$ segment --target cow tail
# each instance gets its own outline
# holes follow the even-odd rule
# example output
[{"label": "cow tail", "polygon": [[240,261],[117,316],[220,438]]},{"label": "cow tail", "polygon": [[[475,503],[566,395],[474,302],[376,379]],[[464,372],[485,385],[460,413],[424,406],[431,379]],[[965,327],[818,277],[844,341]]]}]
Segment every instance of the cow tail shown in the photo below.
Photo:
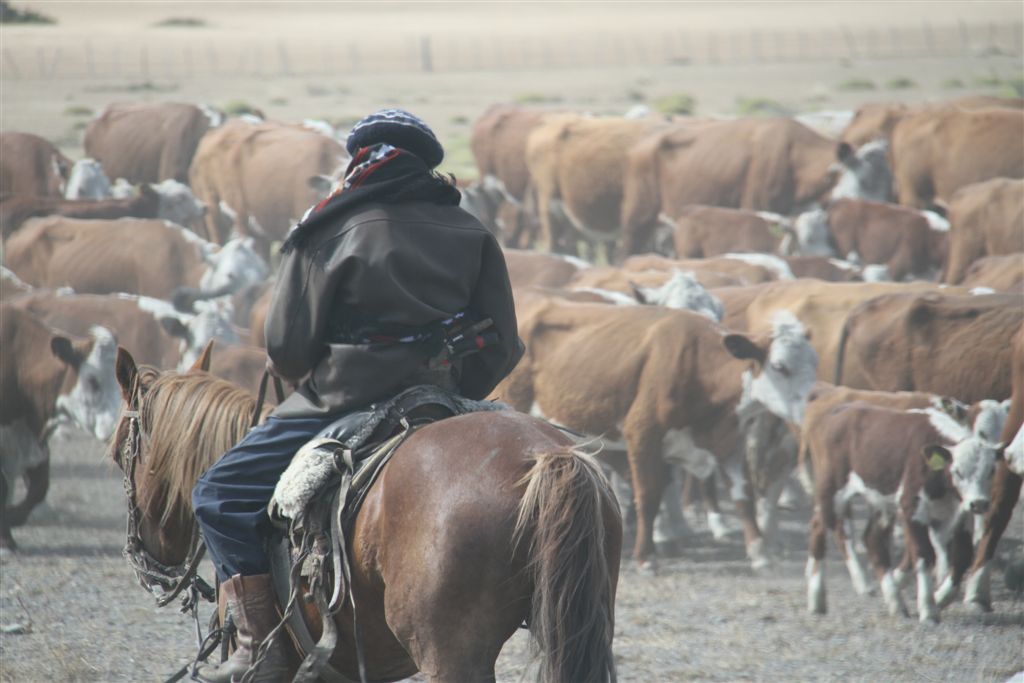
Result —
[{"label": "cow tail", "polygon": [[615,668],[612,652],[615,586],[617,577],[619,549],[607,547],[617,538],[605,522],[617,518],[617,502],[601,470],[589,456],[572,448],[536,455],[533,465],[522,481],[527,486],[520,504],[515,534],[516,543],[529,542],[528,565],[533,584],[532,605],[528,625],[540,654],[540,682],[545,683],[615,681]]},{"label": "cow tail", "polygon": [[842,380],[843,370],[845,358],[846,347],[850,332],[850,325],[852,317],[848,316],[843,326],[840,337],[836,359],[836,364],[833,384],[840,385]]}]

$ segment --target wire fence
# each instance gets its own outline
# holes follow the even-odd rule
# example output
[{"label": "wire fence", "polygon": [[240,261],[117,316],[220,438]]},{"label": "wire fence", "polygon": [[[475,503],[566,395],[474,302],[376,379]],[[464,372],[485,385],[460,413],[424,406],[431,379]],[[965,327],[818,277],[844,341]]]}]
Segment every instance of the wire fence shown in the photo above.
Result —
[{"label": "wire fence", "polygon": [[544,36],[415,36],[404,38],[375,36],[373,41],[321,42],[278,40],[216,42],[192,36],[179,41],[86,41],[54,47],[20,45],[10,38],[0,50],[0,77],[7,79],[78,79],[82,78],[185,79],[199,77],[275,77],[394,72],[430,72],[694,64],[732,64],[1003,55],[1018,57],[1024,52],[1024,23],[933,25],[926,22],[915,26],[870,29],[840,26],[824,31],[788,30],[721,33],[676,31],[625,34],[612,32],[567,38]]}]

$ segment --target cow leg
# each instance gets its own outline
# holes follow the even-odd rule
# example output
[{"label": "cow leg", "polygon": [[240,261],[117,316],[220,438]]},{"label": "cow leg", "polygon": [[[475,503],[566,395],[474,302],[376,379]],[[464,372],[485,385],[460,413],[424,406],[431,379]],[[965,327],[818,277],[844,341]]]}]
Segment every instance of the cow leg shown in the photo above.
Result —
[{"label": "cow leg", "polygon": [[768,565],[769,561],[764,549],[764,541],[757,524],[753,492],[748,475],[746,458],[741,458],[732,462],[729,467],[728,472],[732,480],[730,492],[742,525],[747,554],[754,570],[763,569]]},{"label": "cow leg", "polygon": [[655,571],[656,565],[654,553],[653,528],[668,474],[668,467],[661,457],[662,435],[652,434],[650,429],[645,429],[642,425],[630,424],[632,422],[640,422],[644,420],[632,419],[633,412],[624,425],[623,431],[627,442],[629,462],[637,514],[637,534],[634,549],[634,556],[642,571]]},{"label": "cow leg", "polygon": [[954,532],[949,545],[948,560],[948,574],[941,583],[936,593],[935,598],[938,609],[943,609],[953,602],[958,596],[959,589],[964,575],[970,564],[973,556],[973,548],[972,537],[965,525],[961,525]]},{"label": "cow leg", "polygon": [[10,528],[25,524],[31,511],[44,500],[49,488],[50,463],[46,459],[44,462],[26,469],[23,475],[26,486],[26,493],[24,499],[17,505],[6,512],[6,523]]},{"label": "cow leg", "polygon": [[761,530],[767,547],[773,548],[778,535],[778,515],[779,499],[789,480],[788,472],[779,477],[768,486],[763,496],[757,500],[757,523]]},{"label": "cow leg", "polygon": [[663,496],[659,513],[655,519],[654,538],[656,546],[662,546],[669,555],[678,555],[682,553],[683,539],[691,533],[682,512],[681,489],[681,466],[672,464],[669,468],[669,480]]},{"label": "cow leg", "polygon": [[12,535],[7,512],[7,503],[12,487],[9,485],[6,477],[0,475],[0,556],[6,555],[10,552],[15,551],[17,547]]},{"label": "cow leg", "polygon": [[939,613],[935,602],[933,572],[935,561],[935,553],[931,543],[927,527],[917,522],[910,521],[908,525],[907,541],[911,548],[911,556],[913,560],[917,582],[917,598],[919,618],[920,623],[939,623]]},{"label": "cow leg", "polygon": [[869,587],[866,572],[854,547],[853,539],[854,531],[853,525],[845,505],[841,505],[835,512],[835,520],[833,529],[840,555],[847,567],[855,592],[862,596],[869,594]]},{"label": "cow leg", "polygon": [[727,524],[719,506],[718,497],[718,483],[715,473],[704,479],[698,479],[701,496],[706,512],[707,525],[715,541],[722,541],[732,533],[733,529]]},{"label": "cow leg", "polygon": [[874,513],[869,520],[863,538],[870,562],[880,586],[884,602],[890,614],[894,616],[899,614],[908,618],[909,612],[902,598],[898,584],[893,575],[890,550],[893,525],[893,520],[880,513]]},{"label": "cow leg", "polygon": [[965,587],[964,603],[974,610],[988,612],[992,610],[990,592],[990,564],[994,556],[999,541],[1009,523],[1015,506],[1020,496],[1022,482],[1022,478],[1011,471],[1004,460],[999,460],[993,480],[991,501],[992,505],[985,519],[984,532],[978,544]]},{"label": "cow leg", "polygon": [[826,539],[826,528],[833,520],[834,515],[831,511],[831,495],[827,495],[828,501],[822,501],[820,495],[810,523],[808,558],[806,570],[807,588],[807,603],[809,612],[819,614],[825,614],[827,610],[826,592],[824,582]]}]

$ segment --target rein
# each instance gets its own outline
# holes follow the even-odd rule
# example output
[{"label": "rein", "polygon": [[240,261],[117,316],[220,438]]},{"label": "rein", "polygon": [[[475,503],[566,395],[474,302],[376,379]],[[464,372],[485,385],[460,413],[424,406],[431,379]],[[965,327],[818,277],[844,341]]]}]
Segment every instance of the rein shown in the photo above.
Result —
[{"label": "rein", "polygon": [[141,516],[134,479],[136,465],[141,459],[141,442],[149,440],[141,425],[140,410],[125,410],[123,414],[129,421],[129,436],[123,454],[123,483],[128,502],[126,541],[122,554],[134,571],[141,586],[154,595],[158,607],[164,607],[177,597],[186,587],[190,587],[190,594],[183,599],[182,611],[192,610],[200,597],[211,602],[215,599],[215,590],[197,574],[198,566],[206,550],[197,523],[193,521],[188,553],[184,562],[174,566],[167,566],[157,560],[145,547],[139,534]]}]

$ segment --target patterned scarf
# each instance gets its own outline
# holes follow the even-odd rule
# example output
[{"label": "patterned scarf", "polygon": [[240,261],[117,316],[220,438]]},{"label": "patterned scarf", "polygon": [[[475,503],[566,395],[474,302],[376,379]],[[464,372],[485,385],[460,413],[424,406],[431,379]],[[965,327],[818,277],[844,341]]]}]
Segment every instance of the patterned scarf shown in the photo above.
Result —
[{"label": "patterned scarf", "polygon": [[341,186],[333,193],[307,211],[300,222],[292,229],[281,247],[281,253],[286,254],[303,244],[313,232],[350,214],[357,207],[371,202],[389,204],[423,201],[440,205],[458,205],[461,195],[454,185],[454,178],[447,178],[430,170],[424,161],[414,154],[384,143],[359,149],[351,161]]}]

